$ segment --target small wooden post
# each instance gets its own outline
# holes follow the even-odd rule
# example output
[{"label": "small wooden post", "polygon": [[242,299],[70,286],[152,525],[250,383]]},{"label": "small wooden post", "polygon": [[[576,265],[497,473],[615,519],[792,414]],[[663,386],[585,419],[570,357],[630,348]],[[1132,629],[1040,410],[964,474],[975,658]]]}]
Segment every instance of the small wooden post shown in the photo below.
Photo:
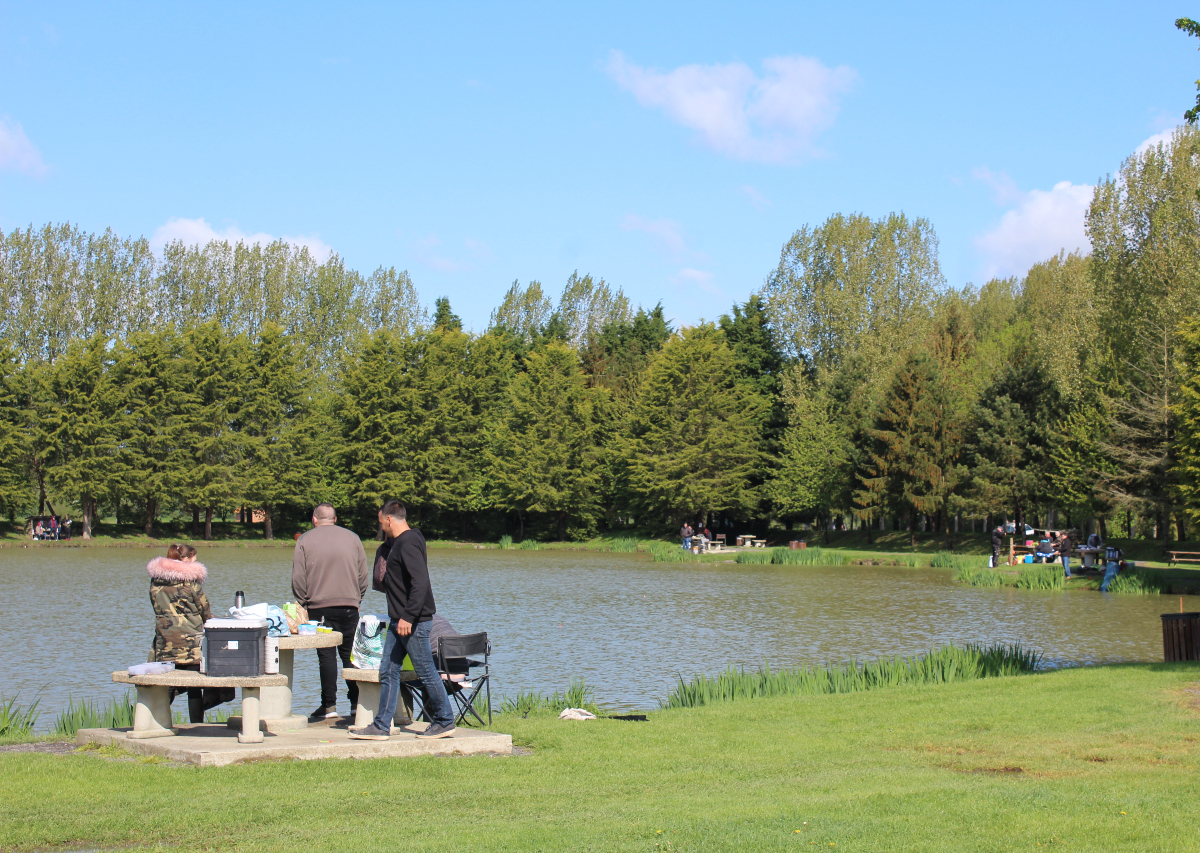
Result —
[{"label": "small wooden post", "polygon": [[1008,565],[1010,566],[1015,565],[1015,560],[1014,537],[1010,535],[1009,540],[1009,546]]}]

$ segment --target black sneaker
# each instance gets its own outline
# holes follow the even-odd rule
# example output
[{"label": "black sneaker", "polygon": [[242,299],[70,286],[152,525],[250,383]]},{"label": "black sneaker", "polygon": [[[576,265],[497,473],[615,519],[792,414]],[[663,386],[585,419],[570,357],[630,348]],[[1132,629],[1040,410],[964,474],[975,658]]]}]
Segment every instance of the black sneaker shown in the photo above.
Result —
[{"label": "black sneaker", "polygon": [[340,718],[335,706],[321,706],[309,715],[308,720],[311,722],[321,722],[330,719]]},{"label": "black sneaker", "polygon": [[438,739],[452,736],[456,731],[455,725],[443,726],[435,723],[431,725],[423,732],[416,734],[417,739]]},{"label": "black sneaker", "polygon": [[351,728],[348,732],[349,737],[353,739],[382,740],[389,740],[390,733],[379,728],[373,723],[365,727],[357,729]]}]

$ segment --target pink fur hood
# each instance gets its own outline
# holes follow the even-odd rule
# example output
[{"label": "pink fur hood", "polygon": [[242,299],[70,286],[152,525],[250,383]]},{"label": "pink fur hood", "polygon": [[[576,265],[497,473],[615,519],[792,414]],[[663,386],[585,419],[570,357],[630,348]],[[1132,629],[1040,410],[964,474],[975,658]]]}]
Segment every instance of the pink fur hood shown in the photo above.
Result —
[{"label": "pink fur hood", "polygon": [[184,562],[159,556],[152,559],[147,566],[147,571],[152,579],[169,583],[179,583],[190,581],[203,583],[207,576],[207,568],[201,562]]}]

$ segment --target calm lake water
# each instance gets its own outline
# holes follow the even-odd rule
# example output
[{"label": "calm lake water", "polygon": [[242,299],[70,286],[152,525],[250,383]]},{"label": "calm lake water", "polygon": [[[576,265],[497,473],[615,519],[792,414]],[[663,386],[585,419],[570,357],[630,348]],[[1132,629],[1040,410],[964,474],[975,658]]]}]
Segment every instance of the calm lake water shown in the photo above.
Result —
[{"label": "calm lake water", "polygon": [[[977,589],[953,584],[950,570],[847,566],[842,567],[652,564],[648,556],[588,552],[431,550],[431,573],[439,610],[462,633],[488,630],[494,649],[494,693],[561,690],[578,674],[595,687],[597,700],[625,709],[651,708],[670,691],[680,674],[715,673],[730,664],[755,668],[767,660],[775,666],[919,653],[946,642],[1017,642],[1043,652],[1050,666],[1162,659],[1160,613],[1179,610],[1179,597]],[[146,660],[154,629],[144,564],[160,551],[143,548],[0,550],[0,697],[40,698],[45,728],[71,696],[93,698],[122,695],[126,689],[110,682],[110,672]],[[224,612],[240,588],[249,602],[289,600],[291,549],[200,549],[211,576],[205,587],[216,611]],[[296,657],[295,712],[306,713],[318,704],[319,686],[315,653],[300,651]],[[363,612],[387,613],[382,594],[370,592]],[[1200,611],[1200,597],[1184,597],[1184,608]]]}]

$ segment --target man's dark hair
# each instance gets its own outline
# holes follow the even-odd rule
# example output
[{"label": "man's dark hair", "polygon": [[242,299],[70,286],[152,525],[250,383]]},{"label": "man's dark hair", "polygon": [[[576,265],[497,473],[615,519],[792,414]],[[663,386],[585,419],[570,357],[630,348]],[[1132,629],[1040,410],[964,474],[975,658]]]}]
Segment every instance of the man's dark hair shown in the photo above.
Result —
[{"label": "man's dark hair", "polygon": [[383,506],[380,511],[381,514],[399,520],[406,520],[407,513],[405,505],[397,500],[388,500]]}]

